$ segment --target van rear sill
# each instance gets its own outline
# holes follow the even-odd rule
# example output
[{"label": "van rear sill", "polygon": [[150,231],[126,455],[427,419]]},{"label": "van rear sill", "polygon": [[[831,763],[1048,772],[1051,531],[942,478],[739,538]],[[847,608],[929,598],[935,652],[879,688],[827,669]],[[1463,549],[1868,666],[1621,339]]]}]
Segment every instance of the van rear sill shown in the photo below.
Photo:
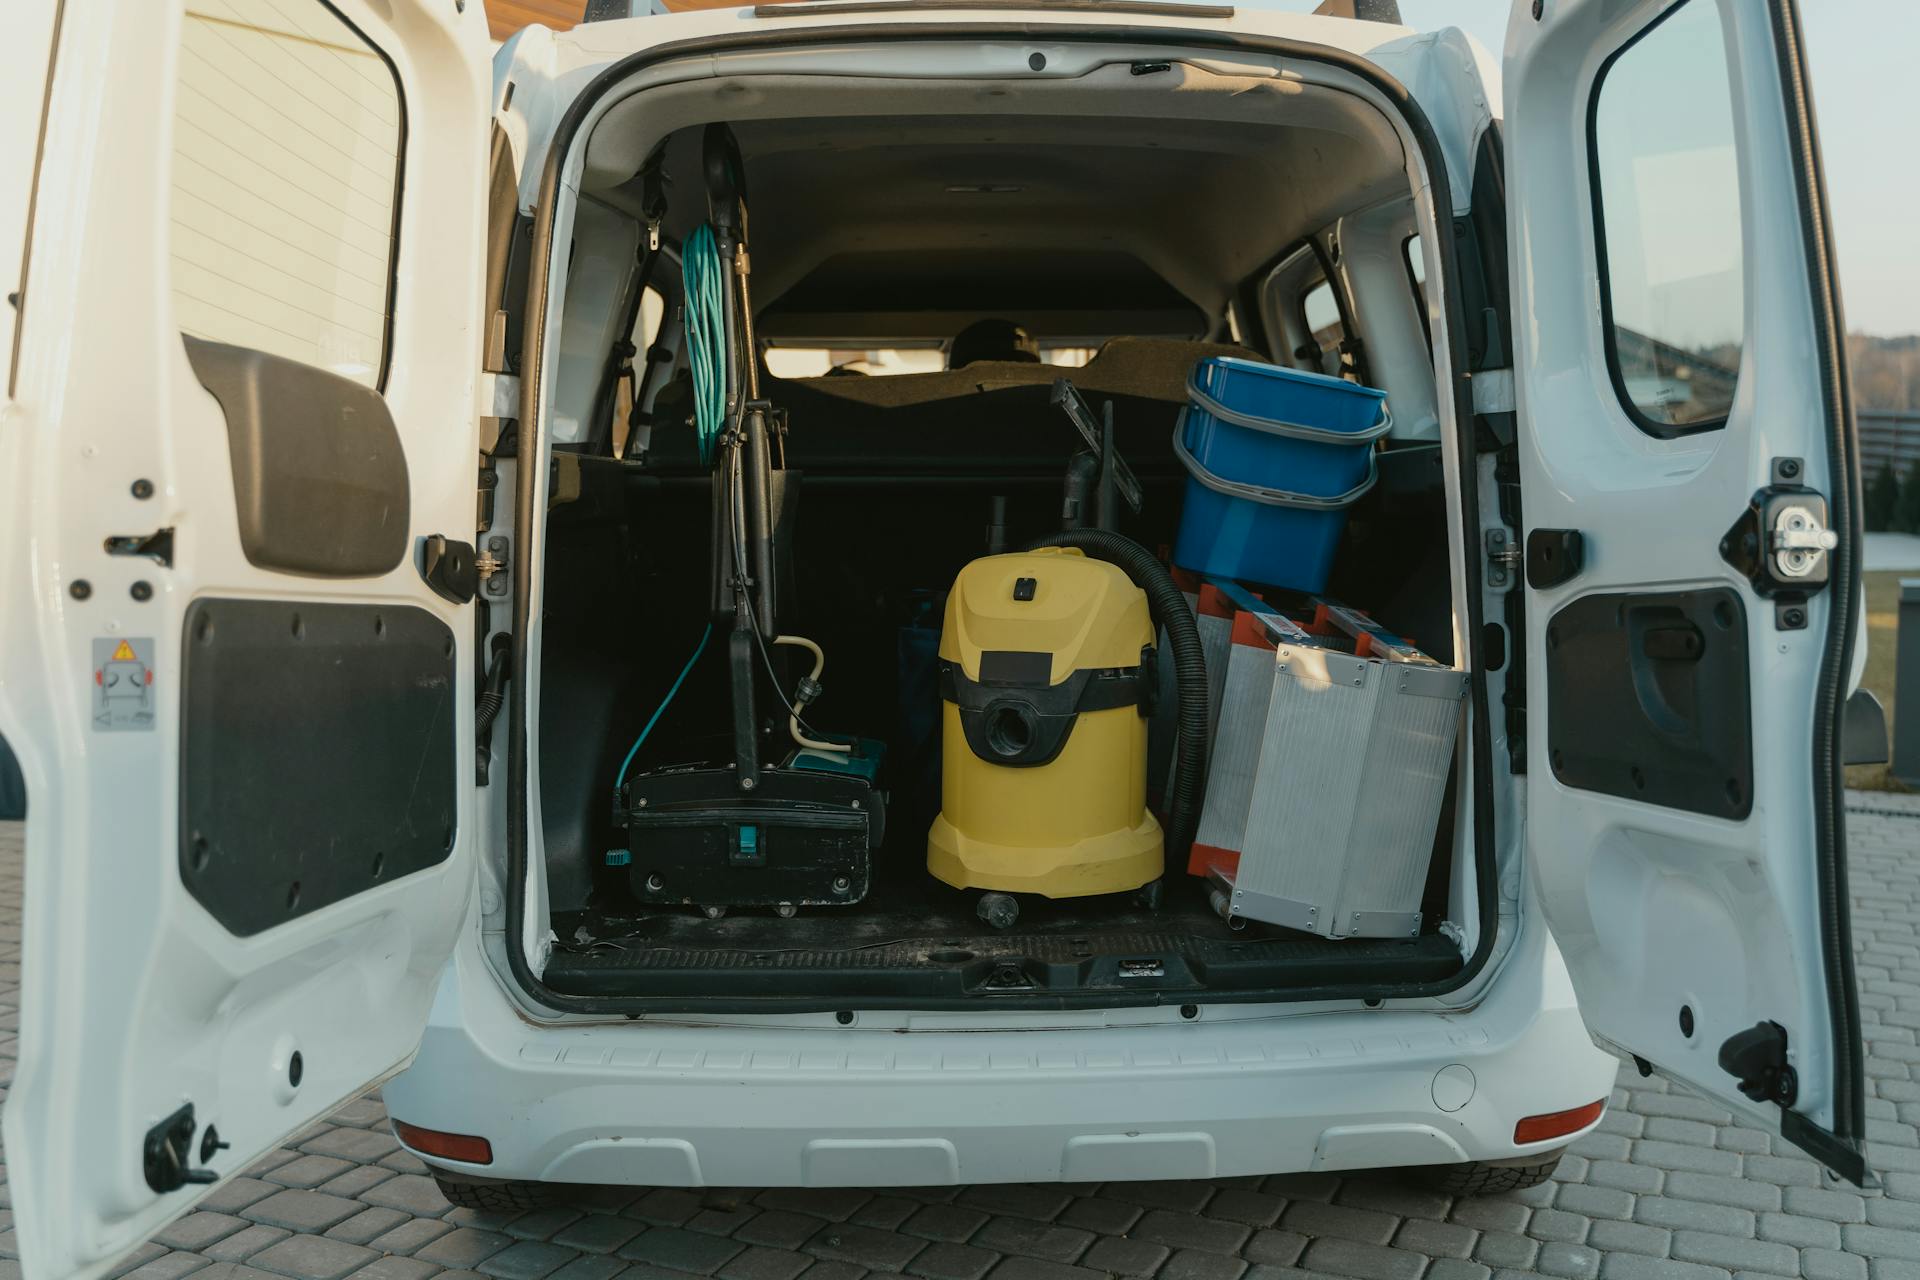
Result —
[{"label": "van rear sill", "polygon": [[737,999],[741,997],[845,1000],[920,998],[946,1003],[1043,997],[1092,998],[1098,1003],[1160,1004],[1269,991],[1279,998],[1299,989],[1402,987],[1440,980],[1458,971],[1463,959],[1454,944],[1436,933],[1408,940],[1222,939],[1166,932],[1123,932],[1082,936],[947,937],[910,940],[846,950],[711,948],[605,943],[586,951],[555,950],[542,979],[560,993],[593,996]]}]

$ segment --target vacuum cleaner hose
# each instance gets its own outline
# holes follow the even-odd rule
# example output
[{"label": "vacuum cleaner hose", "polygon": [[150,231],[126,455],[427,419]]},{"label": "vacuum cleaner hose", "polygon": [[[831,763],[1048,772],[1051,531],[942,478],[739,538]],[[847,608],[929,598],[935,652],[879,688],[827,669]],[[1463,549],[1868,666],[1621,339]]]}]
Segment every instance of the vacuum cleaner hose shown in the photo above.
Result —
[{"label": "vacuum cleaner hose", "polygon": [[1196,831],[1205,789],[1207,725],[1207,679],[1204,656],[1194,616],[1184,596],[1163,565],[1145,547],[1120,534],[1098,528],[1061,531],[1036,541],[1030,549],[1051,546],[1075,547],[1090,556],[1115,564],[1146,594],[1151,615],[1157,627],[1166,631],[1173,658],[1179,698],[1178,735],[1174,776],[1168,799],[1166,841],[1167,865],[1184,866]]}]

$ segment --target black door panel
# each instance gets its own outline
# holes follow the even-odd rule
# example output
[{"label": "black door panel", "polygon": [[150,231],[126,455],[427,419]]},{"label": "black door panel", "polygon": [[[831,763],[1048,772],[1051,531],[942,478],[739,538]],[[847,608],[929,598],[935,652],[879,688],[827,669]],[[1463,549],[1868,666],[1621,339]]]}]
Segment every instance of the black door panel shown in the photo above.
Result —
[{"label": "black door panel", "polygon": [[1563,785],[1717,817],[1742,820],[1751,810],[1753,772],[1747,622],[1739,593],[1724,588],[1688,592],[1591,594],[1576,599],[1553,614],[1547,633],[1549,763]]}]

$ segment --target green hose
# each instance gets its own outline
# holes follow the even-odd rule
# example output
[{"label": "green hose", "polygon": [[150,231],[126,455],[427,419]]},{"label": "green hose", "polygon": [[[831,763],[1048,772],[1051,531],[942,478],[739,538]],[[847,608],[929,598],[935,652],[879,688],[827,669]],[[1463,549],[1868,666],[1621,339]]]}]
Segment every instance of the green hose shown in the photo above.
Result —
[{"label": "green hose", "polygon": [[695,419],[699,456],[703,465],[712,466],[726,415],[727,344],[728,338],[723,296],[726,265],[722,260],[711,224],[702,224],[684,242],[682,260],[685,328],[689,362],[693,379]]}]

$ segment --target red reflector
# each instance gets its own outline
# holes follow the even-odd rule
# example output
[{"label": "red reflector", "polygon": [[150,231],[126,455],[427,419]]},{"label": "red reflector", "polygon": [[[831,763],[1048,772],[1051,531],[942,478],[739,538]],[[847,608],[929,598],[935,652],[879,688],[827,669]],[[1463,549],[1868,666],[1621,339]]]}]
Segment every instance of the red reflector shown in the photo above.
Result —
[{"label": "red reflector", "polygon": [[1583,1129],[1597,1121],[1604,1112],[1607,1100],[1603,1099],[1574,1109],[1524,1118],[1517,1123],[1514,1134],[1515,1145],[1530,1144],[1565,1136]]},{"label": "red reflector", "polygon": [[439,1132],[392,1120],[392,1127],[396,1136],[408,1147],[420,1154],[473,1164],[491,1164],[492,1155],[489,1141],[482,1137]]}]

